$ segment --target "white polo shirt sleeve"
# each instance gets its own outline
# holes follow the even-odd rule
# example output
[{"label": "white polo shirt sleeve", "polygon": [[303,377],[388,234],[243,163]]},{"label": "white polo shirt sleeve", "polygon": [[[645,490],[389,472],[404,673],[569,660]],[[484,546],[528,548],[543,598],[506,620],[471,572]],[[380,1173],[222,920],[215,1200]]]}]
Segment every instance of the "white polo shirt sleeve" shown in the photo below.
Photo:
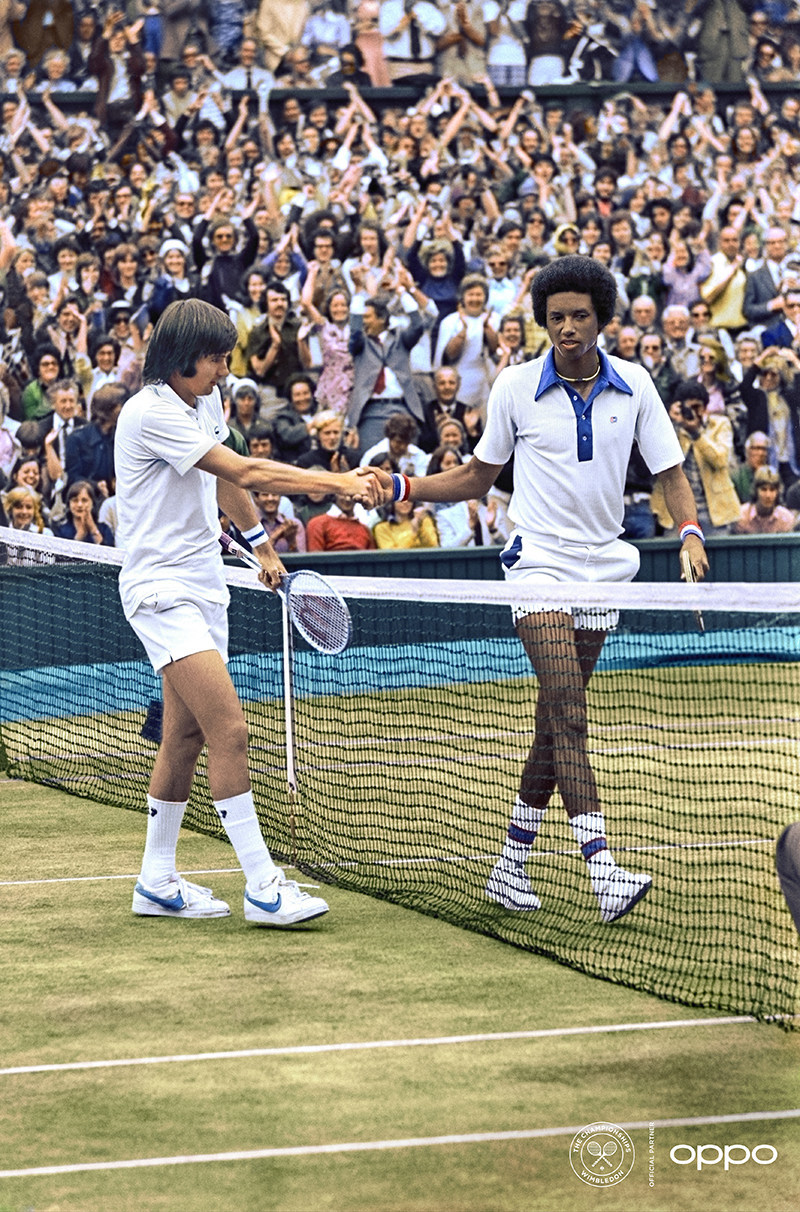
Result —
[{"label": "white polo shirt sleeve", "polygon": [[173,403],[165,400],[156,400],[141,416],[140,436],[143,446],[155,456],[164,460],[182,477],[221,440],[202,431],[188,413],[181,412]]},{"label": "white polo shirt sleeve", "polygon": [[[513,381],[520,376],[509,375],[507,371],[502,371],[492,386],[487,405],[487,419],[484,431],[474,450],[475,456],[482,462],[493,465],[504,465],[513,454],[517,436],[517,424],[515,419],[516,403]],[[527,362],[524,366],[527,373],[525,377],[531,381],[526,384],[526,394],[532,401],[540,377],[533,374],[534,364]]]},{"label": "white polo shirt sleeve", "polygon": [[638,411],[635,435],[641,453],[651,473],[655,475],[684,461],[684,456],[671,419],[649,375],[644,371],[645,378],[638,401]]}]

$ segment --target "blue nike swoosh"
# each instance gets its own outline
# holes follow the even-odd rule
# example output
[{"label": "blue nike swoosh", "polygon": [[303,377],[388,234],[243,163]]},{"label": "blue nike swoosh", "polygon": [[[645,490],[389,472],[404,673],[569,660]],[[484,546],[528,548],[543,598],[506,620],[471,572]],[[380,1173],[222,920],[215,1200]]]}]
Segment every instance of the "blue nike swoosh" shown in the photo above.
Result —
[{"label": "blue nike swoosh", "polygon": [[282,903],[282,898],[280,893],[275,903],[268,904],[258,901],[247,894],[248,901],[255,906],[269,913],[275,913],[280,910]]},{"label": "blue nike swoosh", "polygon": [[134,890],[156,904],[168,909],[177,910],[184,909],[186,906],[180,891],[175,898],[169,899],[159,897],[145,888],[138,881]]}]

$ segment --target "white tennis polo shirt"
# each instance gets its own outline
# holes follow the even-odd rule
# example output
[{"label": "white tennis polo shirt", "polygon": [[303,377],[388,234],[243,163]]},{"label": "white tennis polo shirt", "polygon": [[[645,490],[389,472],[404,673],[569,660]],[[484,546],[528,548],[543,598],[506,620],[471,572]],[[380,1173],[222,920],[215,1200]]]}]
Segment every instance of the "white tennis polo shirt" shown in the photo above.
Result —
[{"label": "white tennis polo shirt", "polygon": [[584,544],[603,544],[618,538],[623,530],[625,478],[634,438],[649,468],[655,474],[683,462],[683,455],[673,425],[648,373],[643,367],[600,353],[600,373],[587,402],[556,373],[552,348],[544,357],[503,370],[493,385],[488,401],[486,428],[473,453],[480,461],[495,465],[505,464],[514,453],[514,489],[508,513],[515,526],[522,531]]},{"label": "white tennis polo shirt", "polygon": [[118,517],[117,544],[126,552],[119,583],[124,612],[129,619],[144,598],[156,592],[166,598],[175,594],[226,604],[229,599],[218,542],[219,530],[216,477],[196,468],[195,463],[228,436],[219,389],[197,399],[195,408],[188,406],[167,384],[147,385],[127,401],[121,410],[115,437],[116,486]]}]

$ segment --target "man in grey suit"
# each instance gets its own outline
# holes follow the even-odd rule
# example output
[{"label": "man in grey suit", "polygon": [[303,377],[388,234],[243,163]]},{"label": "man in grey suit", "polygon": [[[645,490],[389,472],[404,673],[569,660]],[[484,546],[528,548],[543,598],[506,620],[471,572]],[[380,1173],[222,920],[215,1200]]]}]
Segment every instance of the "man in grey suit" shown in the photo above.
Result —
[{"label": "man in grey suit", "polygon": [[424,332],[424,322],[416,303],[410,294],[403,292],[400,297],[401,306],[409,317],[407,327],[389,328],[390,298],[380,294],[366,299],[360,294],[355,295],[351,306],[351,333],[349,345],[355,368],[355,375],[346,425],[358,429],[361,450],[368,449],[382,439],[386,420],[391,414],[406,411],[421,425],[425,418],[424,408],[412,376],[409,353]]},{"label": "man in grey suit", "polygon": [[747,275],[743,308],[744,314],[749,324],[771,327],[781,318],[783,303],[781,295],[781,284],[783,275],[782,263],[788,251],[787,235],[781,227],[770,227],[766,233],[764,243],[765,258],[762,266]]}]

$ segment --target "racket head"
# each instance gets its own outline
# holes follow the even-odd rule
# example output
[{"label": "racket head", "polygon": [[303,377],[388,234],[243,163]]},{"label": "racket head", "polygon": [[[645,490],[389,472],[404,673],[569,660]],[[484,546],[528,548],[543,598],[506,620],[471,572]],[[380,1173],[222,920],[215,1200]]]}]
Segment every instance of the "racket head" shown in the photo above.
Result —
[{"label": "racket head", "polygon": [[303,569],[282,578],[280,589],[293,623],[301,636],[317,651],[330,655],[341,653],[348,645],[352,637],[352,620],[345,600],[331,584],[317,572]]}]

